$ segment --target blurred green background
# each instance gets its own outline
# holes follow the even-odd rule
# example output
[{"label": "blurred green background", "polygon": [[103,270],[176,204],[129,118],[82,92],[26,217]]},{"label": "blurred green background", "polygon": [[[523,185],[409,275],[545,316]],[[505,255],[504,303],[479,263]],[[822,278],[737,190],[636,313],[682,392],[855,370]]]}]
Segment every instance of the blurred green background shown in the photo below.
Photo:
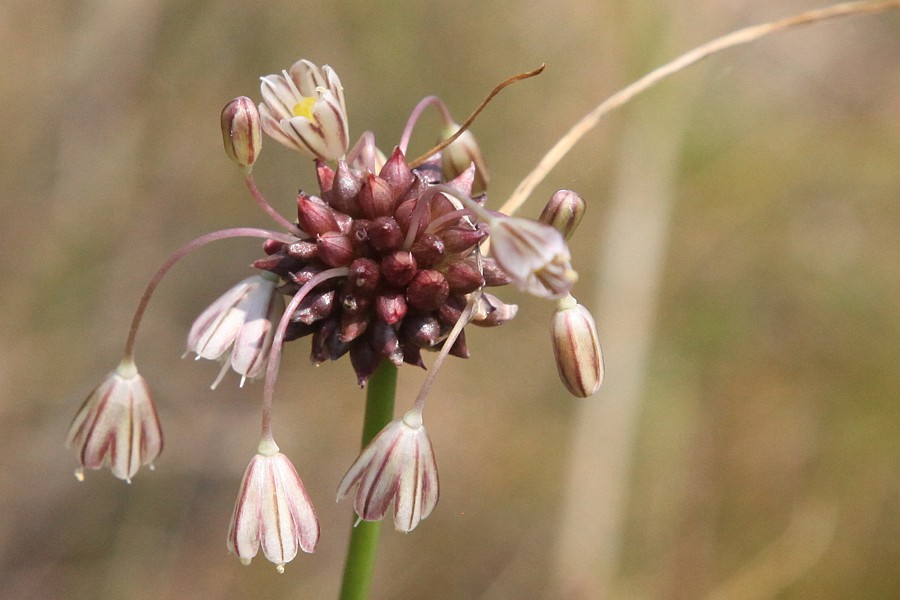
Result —
[{"label": "blurred green background", "polygon": [[[595,398],[573,400],[558,382],[546,334],[551,306],[508,289],[501,296],[522,305],[518,319],[501,329],[470,332],[471,360],[452,362],[439,379],[426,412],[441,474],[442,498],[434,514],[409,536],[385,528],[372,597],[424,599],[601,598],[892,598],[900,596],[900,140],[900,14],[837,20],[722,54],[669,80],[606,120],[551,174],[522,212],[534,217],[555,188],[575,188],[589,201],[589,212],[571,245],[581,280],[575,294],[594,311],[606,357],[607,381]],[[222,151],[217,113],[235,95],[259,97],[257,76],[279,71],[301,57],[334,66],[344,83],[353,137],[370,128],[386,151],[397,141],[408,113],[423,95],[439,94],[461,120],[499,80],[547,62],[547,73],[504,91],[474,125],[492,173],[490,204],[496,208],[566,128],[606,96],[664,60],[731,29],[824,5],[807,0],[473,2],[270,2],[139,0],[5,0],[0,7],[0,101],[3,105],[0,341],[0,597],[13,599],[336,598],[352,507],[333,503],[335,486],[357,453],[363,399],[346,362],[310,367],[307,342],[289,345],[276,395],[276,436],[304,479],[322,520],[323,538],[316,555],[298,557],[281,577],[260,555],[248,569],[227,554],[224,537],[241,473],[255,449],[262,384],[238,389],[234,375],[210,392],[217,365],[179,359],[192,318],[247,272],[259,242],[226,240],[177,266],[159,289],[138,341],[138,363],[155,390],[167,445],[155,468],[126,485],[103,470],[74,481],[75,457],[63,446],[67,425],[83,397],[119,359],[131,312],[148,277],[172,250],[205,231],[241,225],[268,226]],[[314,189],[313,169],[293,153],[269,142],[254,172],[271,202],[290,215],[297,188]],[[424,373],[402,369],[399,407],[410,404]],[[430,144],[437,119],[428,113],[412,146],[422,151]]]}]

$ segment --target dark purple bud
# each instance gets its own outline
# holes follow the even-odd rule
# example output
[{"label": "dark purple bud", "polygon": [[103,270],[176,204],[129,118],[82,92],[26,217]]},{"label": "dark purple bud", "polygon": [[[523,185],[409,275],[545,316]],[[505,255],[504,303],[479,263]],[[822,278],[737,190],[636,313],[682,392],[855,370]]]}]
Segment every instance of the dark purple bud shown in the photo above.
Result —
[{"label": "dark purple bud", "polygon": [[472,249],[475,245],[483,240],[488,236],[488,232],[482,228],[473,229],[466,226],[455,226],[442,229],[439,234],[445,245],[445,250],[447,254],[455,254],[466,253]]},{"label": "dark purple bud", "polygon": [[336,232],[340,229],[334,215],[333,210],[320,199],[316,197],[310,196],[301,192],[298,196],[298,216],[300,228],[307,233],[314,236],[328,232]]},{"label": "dark purple bud", "polygon": [[431,315],[408,315],[402,322],[400,333],[401,337],[411,342],[421,348],[431,348],[439,341],[441,333],[441,328],[437,319]]},{"label": "dark purple bud", "polygon": [[316,330],[312,338],[311,351],[311,359],[315,364],[319,364],[328,360],[337,360],[350,349],[350,344],[341,341],[339,335],[340,330],[338,318],[331,318],[324,322]]},{"label": "dark purple bud", "polygon": [[453,179],[447,182],[447,185],[454,188],[467,197],[472,195],[473,184],[475,180],[475,169],[473,165],[470,166]]},{"label": "dark purple bud", "polygon": [[412,184],[399,200],[398,204],[409,200],[421,197],[431,184],[417,172],[413,172],[414,180]]},{"label": "dark purple bud", "polygon": [[418,220],[415,237],[422,235],[430,221],[430,212],[426,209],[420,213],[416,213],[415,209],[418,204],[418,198],[405,201],[398,205],[394,213],[394,218],[400,226],[405,235],[410,229],[413,216]]},{"label": "dark purple bud", "polygon": [[402,151],[397,147],[380,171],[379,176],[388,183],[392,193],[392,198],[396,200],[407,191],[415,179]]},{"label": "dark purple bud", "polygon": [[306,285],[313,277],[324,270],[321,266],[312,264],[310,265],[306,265],[291,273],[289,279],[299,286]]},{"label": "dark purple bud", "polygon": [[394,210],[394,202],[391,189],[385,180],[370,173],[366,177],[361,189],[360,189],[357,200],[360,211],[366,218],[373,219],[382,216],[388,216],[392,214]]},{"label": "dark purple bud", "polygon": [[374,255],[374,251],[371,246],[367,229],[371,221],[364,219],[354,219],[352,223],[348,234],[356,256],[363,256],[368,257]]},{"label": "dark purple bud", "polygon": [[482,258],[482,272],[485,279],[485,285],[490,287],[508,285],[511,281],[511,279],[507,273],[501,269],[493,258]]},{"label": "dark purple bud", "polygon": [[342,316],[341,321],[339,337],[340,341],[349,343],[355,340],[366,331],[370,320],[370,315],[363,313],[355,314],[351,314],[345,311]]},{"label": "dark purple bud", "polygon": [[374,293],[377,288],[380,281],[380,269],[378,263],[370,259],[364,258],[360,258],[353,261],[350,266],[348,276],[348,281],[353,294],[368,295]]},{"label": "dark purple bud", "polygon": [[460,358],[467,359],[470,357],[466,342],[465,331],[461,331],[450,350],[449,354]]},{"label": "dark purple bud", "polygon": [[280,250],[281,250],[284,244],[279,241],[270,239],[265,241],[262,248],[265,254],[269,255],[274,254]]},{"label": "dark purple bud", "polygon": [[381,262],[381,268],[384,279],[390,284],[399,287],[404,287],[412,280],[417,271],[417,263],[411,252],[401,251],[397,251],[385,257]]},{"label": "dark purple bud", "polygon": [[320,259],[327,265],[333,267],[347,266],[353,261],[353,248],[349,237],[337,232],[327,232],[318,236],[316,244],[319,252]]},{"label": "dark purple bud", "polygon": [[296,340],[316,332],[315,326],[308,325],[297,322],[294,323],[289,323],[285,330],[283,341],[286,342]]},{"label": "dark purple bud", "polygon": [[401,340],[401,346],[403,353],[403,362],[417,367],[426,368],[421,356],[421,351],[419,347],[407,341]]},{"label": "dark purple bud", "polygon": [[335,176],[335,172],[324,162],[320,159],[315,160],[316,168],[316,173],[319,186],[323,195],[330,194]]},{"label": "dark purple bud", "polygon": [[341,296],[341,306],[345,314],[356,315],[366,314],[372,306],[373,301],[371,297],[359,294],[353,291],[345,290]]},{"label": "dark purple bud", "polygon": [[362,342],[351,344],[350,353],[351,363],[357,375],[359,386],[364,387],[383,359],[368,343]]},{"label": "dark purple bud", "polygon": [[412,246],[411,251],[418,264],[421,268],[430,268],[438,264],[443,258],[445,249],[443,240],[435,234],[429,233],[422,233],[415,241]]},{"label": "dark purple bud", "polygon": [[320,291],[316,289],[311,292],[303,299],[291,318],[292,321],[299,322],[309,325],[330,315],[334,306],[335,290]]},{"label": "dark purple bud", "polygon": [[354,217],[359,215],[359,209],[357,203],[357,197],[362,185],[361,179],[353,172],[344,160],[340,160],[338,164],[334,177],[329,200],[332,207],[337,210]]},{"label": "dark purple bud", "polygon": [[317,245],[313,242],[305,240],[299,240],[287,246],[287,254],[294,258],[302,260],[312,260],[318,256],[318,252]]},{"label": "dark purple bud", "polygon": [[286,270],[286,254],[279,252],[254,261],[251,266],[254,268],[281,274]]},{"label": "dark purple bud", "polygon": [[379,354],[387,358],[393,363],[398,366],[402,364],[403,360],[403,354],[396,331],[393,326],[379,320],[374,320],[371,325],[369,339],[374,350]]},{"label": "dark purple bud", "polygon": [[484,286],[484,279],[473,261],[455,261],[447,265],[445,274],[449,287],[451,293],[460,294],[466,294],[474,291]]},{"label": "dark purple bud", "polygon": [[397,323],[403,319],[407,312],[407,303],[404,294],[393,292],[377,296],[375,300],[374,310],[376,315],[380,320],[392,325]]},{"label": "dark purple bud", "polygon": [[449,295],[449,285],[443,274],[434,270],[419,270],[407,287],[407,300],[410,306],[426,311],[434,310],[440,307],[447,299]]},{"label": "dark purple bud", "polygon": [[466,306],[467,302],[465,296],[455,295],[451,295],[448,299],[437,311],[437,317],[442,325],[451,327],[456,324]]},{"label": "dark purple bud", "polygon": [[404,236],[397,222],[391,217],[380,217],[370,222],[367,231],[370,243],[374,249],[379,252],[384,253],[398,249],[404,240]]}]

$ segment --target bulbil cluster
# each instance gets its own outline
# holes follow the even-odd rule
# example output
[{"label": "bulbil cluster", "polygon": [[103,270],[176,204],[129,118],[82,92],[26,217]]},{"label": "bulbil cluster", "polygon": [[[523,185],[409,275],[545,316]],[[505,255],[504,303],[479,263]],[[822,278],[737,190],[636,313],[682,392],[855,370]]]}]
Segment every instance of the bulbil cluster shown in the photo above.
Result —
[{"label": "bulbil cluster", "polygon": [[[285,341],[311,335],[311,358],[316,364],[348,354],[361,386],[365,384],[382,359],[425,367],[420,351],[440,349],[468,302],[467,296],[486,287],[508,284],[510,279],[493,260],[479,256],[478,246],[488,235],[488,227],[454,197],[437,191],[444,182],[437,159],[411,170],[402,152],[397,148],[377,173],[353,168],[342,159],[334,170],[320,161],[317,167],[320,191],[318,197],[301,192],[297,200],[299,228],[309,237],[291,243],[271,242],[265,244],[266,257],[256,261],[253,266],[276,274],[285,282],[278,290],[292,297],[317,274],[332,268],[346,268],[346,275],[323,282],[307,293],[291,317]],[[445,184],[455,195],[470,196],[475,175],[472,168]],[[499,324],[498,310],[508,317],[515,309],[488,302],[474,323]],[[453,343],[449,353],[463,358],[470,356],[463,332]]]}]

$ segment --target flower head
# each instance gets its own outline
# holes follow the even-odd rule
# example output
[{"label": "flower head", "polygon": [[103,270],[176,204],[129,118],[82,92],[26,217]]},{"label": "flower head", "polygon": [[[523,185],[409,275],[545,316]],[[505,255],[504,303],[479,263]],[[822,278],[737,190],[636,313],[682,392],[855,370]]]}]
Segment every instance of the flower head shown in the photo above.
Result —
[{"label": "flower head", "polygon": [[551,341],[560,378],[566,387],[574,396],[583,398],[591,395],[598,390],[602,382],[604,372],[602,355],[595,323],[589,311],[572,297],[568,296],[560,302],[557,310],[553,315],[551,322]]},{"label": "flower head", "polygon": [[[364,385],[382,360],[423,366],[422,350],[439,350],[466,304],[468,295],[484,287],[506,285],[510,280],[492,258],[479,259],[478,244],[487,238],[488,228],[449,194],[470,195],[472,183],[472,168],[456,179],[444,183],[437,159],[411,169],[401,151],[397,148],[376,174],[367,169],[360,171],[339,160],[335,170],[320,162],[317,172],[321,189],[318,197],[302,192],[298,199],[298,224],[307,236],[292,243],[274,242],[265,246],[267,256],[253,263],[257,268],[271,272],[286,282],[277,289],[288,296],[296,294],[319,273],[329,269],[347,269],[346,275],[332,277],[307,291],[286,330],[285,341],[312,336],[311,360],[317,364],[349,355],[360,385]],[[460,337],[454,345],[454,356],[468,356],[464,338]]]},{"label": "flower head", "polygon": [[275,564],[279,572],[284,572],[284,564],[293,560],[299,549],[311,554],[315,549],[319,535],[319,523],[313,506],[296,470],[288,458],[280,452],[273,441],[264,440],[245,470],[229,528],[227,543],[228,550],[239,558],[244,565],[249,565],[261,545],[266,558]]},{"label": "flower head", "polygon": [[338,501],[347,496],[354,485],[358,484],[354,508],[361,519],[369,521],[381,520],[385,515],[392,500],[394,504],[394,523],[397,530],[407,532],[413,530],[421,520],[427,518],[439,500],[438,475],[432,447],[422,421],[421,413],[414,409],[408,412],[400,419],[392,421],[370,442],[350,468],[340,483],[337,494]]},{"label": "flower head", "polygon": [[328,66],[319,67],[306,60],[300,60],[281,75],[270,75],[262,78],[261,90],[263,101],[259,108],[263,129],[269,136],[288,147],[315,158],[326,160],[333,160],[345,155],[349,144],[348,123],[342,86],[336,73]]},{"label": "flower head", "polygon": [[492,219],[491,226],[492,252],[499,266],[511,277],[514,284],[524,291],[538,297],[561,298],[568,295],[577,279],[577,273],[572,269],[568,247],[561,233],[549,225],[522,218],[501,216]]},{"label": "flower head", "polygon": [[115,476],[129,482],[142,465],[151,464],[162,450],[163,444],[162,432],[148,386],[132,361],[126,357],[86,399],[74,418],[69,430],[66,445],[76,449],[81,466],[76,472],[76,478],[83,480],[83,468],[98,469],[108,465]]},{"label": "flower head", "polygon": [[247,378],[254,379],[262,373],[266,365],[274,334],[273,322],[284,308],[284,298],[275,291],[276,282],[269,276],[254,275],[242,281],[230,289],[205,310],[195,321],[189,333],[187,342],[188,352],[195,352],[198,358],[223,361],[223,367],[212,387],[216,387],[229,367],[242,376],[241,384]]}]

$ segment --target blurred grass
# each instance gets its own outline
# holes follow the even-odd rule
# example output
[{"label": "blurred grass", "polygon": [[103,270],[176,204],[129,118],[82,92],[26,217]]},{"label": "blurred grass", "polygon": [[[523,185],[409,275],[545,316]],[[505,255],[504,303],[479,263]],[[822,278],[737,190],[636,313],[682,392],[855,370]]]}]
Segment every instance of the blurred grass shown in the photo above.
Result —
[{"label": "blurred grass", "polygon": [[[602,98],[659,61],[663,36],[682,50],[732,28],[820,5],[810,1],[590,3],[437,3],[47,2],[41,11],[25,0],[11,0],[0,6],[0,48],[8,58],[0,79],[6,131],[0,182],[4,212],[0,249],[5,260],[0,301],[0,595],[11,598],[335,598],[350,519],[348,506],[332,503],[334,486],[355,455],[363,400],[345,363],[308,367],[305,344],[289,348],[276,402],[278,441],[298,466],[323,521],[323,540],[317,555],[298,558],[281,577],[261,558],[247,569],[226,554],[224,536],[239,476],[255,447],[260,387],[207,389],[216,366],[179,360],[185,331],[202,308],[241,276],[258,251],[256,242],[225,242],[178,267],[160,289],[138,343],[138,358],[157,395],[168,443],[155,472],[141,472],[130,487],[99,471],[78,485],[70,473],[76,461],[62,445],[68,421],[84,395],[115,362],[135,302],[146,279],[171,250],[204,231],[241,224],[265,225],[221,150],[217,118],[222,105],[237,94],[258,97],[256,78],[304,57],[336,67],[346,88],[353,134],[370,127],[388,149],[418,98],[436,92],[461,119],[496,81],[547,62],[546,74],[505,91],[475,124],[491,169],[495,207],[565,128]],[[900,589],[900,410],[900,264],[896,241],[900,223],[900,20],[891,14],[838,22],[778,37],[709,61],[663,85],[691,96],[676,173],[674,205],[630,483],[617,597],[698,598],[723,590],[779,540],[797,514],[836,515],[831,543],[785,587],[751,586],[744,598],[892,598]],[[572,414],[578,402],[614,403],[609,394],[575,402],[557,382],[545,334],[549,307],[510,291],[503,296],[522,303],[519,319],[500,330],[471,333],[472,360],[449,365],[429,404],[429,425],[441,470],[443,496],[435,513],[410,536],[384,534],[375,591],[377,598],[555,598],[552,573]],[[650,98],[637,101],[582,142],[524,210],[533,217],[553,188],[572,187],[592,206],[572,248],[585,283],[600,273],[592,258],[604,225],[621,132],[644,111],[666,110]],[[310,168],[269,142],[256,172],[270,199],[288,213],[297,187],[313,188]],[[399,403],[412,398],[422,374],[403,370]],[[609,378],[621,350],[606,345]],[[585,284],[578,298],[590,304],[592,287]]]}]

